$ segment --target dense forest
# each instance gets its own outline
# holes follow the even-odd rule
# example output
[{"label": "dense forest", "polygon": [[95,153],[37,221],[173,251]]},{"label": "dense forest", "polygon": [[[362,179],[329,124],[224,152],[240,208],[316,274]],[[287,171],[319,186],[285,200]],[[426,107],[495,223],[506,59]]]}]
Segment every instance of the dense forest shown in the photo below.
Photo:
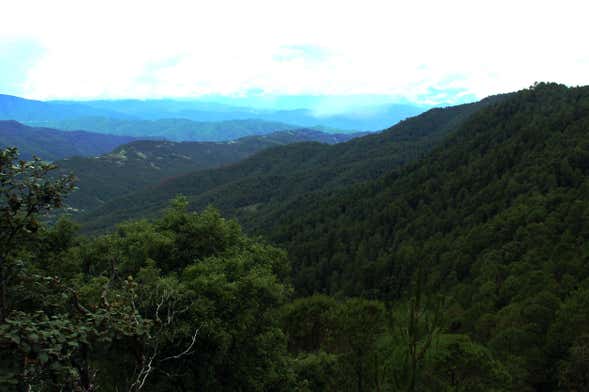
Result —
[{"label": "dense forest", "polygon": [[[174,178],[154,188],[116,200],[86,218],[91,230],[102,229],[102,235],[80,236],[77,224],[57,215],[75,186],[73,177],[40,160],[20,160],[14,147],[0,151],[0,384],[8,390],[121,391],[589,391],[589,181],[589,88],[540,83],[520,92],[490,98],[474,104],[428,111],[381,133],[332,146],[310,143],[271,148],[233,165]],[[112,223],[133,217],[113,228]]]},{"label": "dense forest", "polygon": [[[169,118],[153,120],[133,120],[108,117],[82,117],[74,119],[57,121],[46,121],[40,122],[44,125],[68,131],[73,131],[81,129],[101,133],[111,133],[117,135],[133,136],[139,138],[151,137],[159,139],[163,138],[175,141],[228,141],[247,136],[268,134],[273,132],[297,129],[302,127],[282,123],[259,120],[230,120],[214,122],[196,121],[181,119]],[[33,125],[38,122],[29,122]]]},{"label": "dense forest", "polygon": [[117,197],[85,215],[77,217],[86,232],[102,231],[125,219],[156,216],[176,194],[185,194],[189,199],[191,208],[198,210],[212,204],[226,214],[239,217],[241,223],[249,227],[261,227],[263,220],[272,222],[291,209],[291,205],[312,194],[322,197],[323,193],[344,190],[354,184],[377,178],[420,158],[437,145],[457,126],[479,109],[507,97],[503,95],[488,98],[480,102],[439,109],[433,109],[423,114],[406,120],[384,131],[331,146],[317,143],[305,143],[268,149],[240,162],[215,170],[203,170],[168,179],[151,187]]},{"label": "dense forest", "polygon": [[144,140],[124,144],[105,154],[93,157],[71,157],[55,162],[59,168],[58,173],[75,173],[77,190],[68,195],[67,204],[79,212],[91,211],[106,203],[130,193],[137,192],[172,177],[197,171],[225,166],[237,162],[265,149],[278,146],[309,141],[333,144],[347,141],[366,133],[330,134],[310,129],[297,129],[289,131],[281,131],[259,136],[249,136],[225,142],[179,142]]}]

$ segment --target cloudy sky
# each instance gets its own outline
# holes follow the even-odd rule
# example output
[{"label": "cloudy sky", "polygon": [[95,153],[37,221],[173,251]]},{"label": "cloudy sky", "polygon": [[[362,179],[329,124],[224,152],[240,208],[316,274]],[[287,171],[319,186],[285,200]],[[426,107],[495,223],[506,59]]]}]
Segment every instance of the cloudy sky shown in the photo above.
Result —
[{"label": "cloudy sky", "polygon": [[97,1],[19,0],[3,2],[0,29],[0,93],[40,99],[55,99],[192,97],[206,95],[379,95],[422,103],[459,102],[527,87],[535,81],[554,81],[571,85],[589,84],[589,1],[502,1],[418,1],[273,0],[143,1],[103,0]]}]

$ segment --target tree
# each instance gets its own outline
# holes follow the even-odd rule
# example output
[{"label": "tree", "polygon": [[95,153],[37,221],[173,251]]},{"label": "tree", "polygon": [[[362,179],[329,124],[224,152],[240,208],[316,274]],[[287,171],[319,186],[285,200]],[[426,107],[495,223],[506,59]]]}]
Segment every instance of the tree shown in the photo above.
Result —
[{"label": "tree", "polygon": [[73,176],[66,175],[55,178],[50,177],[49,173],[57,167],[52,164],[46,163],[36,156],[30,161],[19,160],[17,148],[8,148],[0,151],[0,322],[4,321],[10,309],[7,294],[9,281],[14,277],[16,267],[14,258],[23,245],[30,241],[34,241],[40,225],[39,219],[54,209],[62,207],[65,195],[73,189]]},{"label": "tree", "polygon": [[559,385],[562,390],[573,391],[585,391],[589,389],[589,335],[582,335],[575,340],[569,351],[569,355],[567,359],[561,362],[559,369]]},{"label": "tree", "polygon": [[[151,221],[143,220],[121,224],[114,232],[97,237],[83,240],[66,250],[66,256],[77,261],[67,270],[78,270],[68,275],[68,281],[75,285],[81,302],[88,308],[103,309],[103,296],[110,305],[126,305],[133,316],[145,324],[147,333],[140,334],[129,326],[127,335],[119,335],[93,352],[91,362],[98,373],[95,382],[103,388],[108,385],[119,390],[135,390],[140,387],[160,390],[201,388],[208,390],[287,390],[292,376],[286,349],[286,338],[280,327],[278,310],[290,297],[291,289],[287,282],[289,271],[285,252],[244,235],[235,221],[223,218],[213,207],[200,212],[189,212],[183,198],[177,198],[162,217]],[[52,243],[61,236],[49,236]]]},{"label": "tree", "polygon": [[338,327],[336,317],[339,304],[334,298],[324,295],[317,294],[313,296],[297,299],[285,306],[282,310],[282,328],[288,337],[289,350],[293,353],[306,352],[315,352],[328,350],[332,349],[334,337]]},{"label": "tree", "polygon": [[494,360],[489,350],[478,344],[472,342],[468,336],[455,334],[444,334],[438,336],[433,345],[428,365],[424,371],[424,378],[427,382],[427,389],[433,391],[494,391],[498,392],[511,390],[511,377],[501,362]]},{"label": "tree", "polygon": [[[101,355],[107,350],[124,345],[135,355],[135,382],[130,385],[129,390],[138,391],[145,385],[155,354],[148,358],[147,353],[157,353],[152,344],[162,330],[153,328],[156,321],[140,314],[137,308],[137,286],[132,277],[120,278],[112,268],[108,274],[94,277],[86,276],[81,283],[78,274],[52,274],[59,271],[53,258],[72,249],[72,225],[62,222],[53,230],[46,229],[41,219],[55,209],[62,207],[65,194],[73,188],[73,176],[50,176],[55,166],[35,158],[31,161],[18,160],[18,151],[12,147],[0,152],[0,270],[1,275],[0,330],[0,385],[13,384],[19,390],[45,390],[94,391],[97,387],[97,373]],[[168,306],[169,298],[162,298],[159,304]],[[184,356],[190,347],[173,358]]]},{"label": "tree", "polygon": [[[336,352],[342,356],[344,375],[343,379],[351,379],[350,388],[359,392],[377,390],[382,390],[382,375],[380,371],[380,359],[376,349],[377,342],[385,330],[385,310],[383,304],[378,301],[373,301],[357,298],[344,301],[335,311],[335,320],[337,320],[337,328],[334,332],[336,343]],[[350,377],[351,373],[355,377]],[[355,384],[355,388],[351,386]]]},{"label": "tree", "polygon": [[416,391],[421,380],[421,376],[426,365],[429,353],[441,330],[441,304],[437,297],[433,304],[428,302],[424,294],[424,274],[420,268],[415,277],[412,295],[409,299],[406,307],[402,307],[398,315],[393,322],[388,358],[392,363],[392,382],[395,389],[411,392]]}]

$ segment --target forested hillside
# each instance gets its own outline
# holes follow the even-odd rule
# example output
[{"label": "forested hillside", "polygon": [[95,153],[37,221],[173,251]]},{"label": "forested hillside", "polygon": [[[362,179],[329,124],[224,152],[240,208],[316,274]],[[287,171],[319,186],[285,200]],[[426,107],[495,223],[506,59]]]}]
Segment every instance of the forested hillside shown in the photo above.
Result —
[{"label": "forested hillside", "polygon": [[[411,123],[411,119],[386,132],[330,148],[314,145],[305,145],[268,151],[236,166],[181,178],[152,190],[150,197],[130,199],[122,210],[134,199],[139,209],[149,209],[176,191],[185,194],[200,207],[211,203],[237,215],[252,229],[287,249],[293,267],[294,287],[299,296],[320,292],[339,297],[357,296],[395,303],[406,298],[417,270],[425,272],[423,291],[447,296],[445,328],[453,333],[464,334],[488,348],[509,369],[515,389],[553,390],[559,383],[575,381],[580,364],[577,356],[585,343],[582,331],[587,330],[589,315],[583,305],[589,277],[587,239],[589,232],[589,215],[587,174],[589,157],[589,88],[568,88],[558,85],[540,84],[481,108],[464,121],[454,123],[448,138],[425,159],[394,172],[399,155],[390,155],[383,177],[339,191],[304,196],[305,191],[321,185],[328,189],[330,181],[351,180],[354,166],[320,176],[308,168],[322,162],[324,168],[340,168],[329,161],[320,161],[330,149],[342,151],[387,136]],[[300,176],[285,177],[281,162],[299,162]],[[361,179],[370,179],[361,163]],[[378,163],[378,154],[366,154],[374,159]],[[264,189],[260,194],[247,189]],[[306,178],[297,183],[289,179]]]},{"label": "forested hillside", "polygon": [[268,134],[279,131],[295,130],[302,127],[283,123],[249,119],[217,121],[194,121],[180,118],[176,119],[135,120],[105,117],[82,117],[78,118],[56,121],[44,121],[28,122],[33,125],[41,125],[66,130],[84,130],[94,132],[139,137],[163,138],[173,141],[228,141],[247,136]]},{"label": "forested hillside", "polygon": [[134,141],[135,137],[125,136],[118,136],[106,134],[100,134],[82,131],[65,132],[60,130],[48,128],[37,128],[29,127],[15,121],[0,121],[0,147],[18,147],[22,157],[28,159],[35,155],[39,156],[46,160],[52,161],[74,156],[94,156],[106,153],[121,145]]},{"label": "forested hillside", "polygon": [[[75,224],[63,219],[46,228],[43,217],[55,215],[74,185],[70,176],[49,175],[56,167],[42,162],[19,160],[15,149],[0,151],[0,385],[21,390],[181,391],[198,389],[216,391],[589,391],[589,246],[589,87],[568,88],[561,85],[540,83],[528,89],[473,104],[430,111],[378,134],[331,146],[311,142],[268,149],[236,164],[170,179],[148,190],[117,199],[90,216],[95,227],[108,227],[121,217],[152,218],[126,222],[100,236],[78,237]],[[222,217],[222,212],[237,216],[256,237],[245,235],[237,221]]]},{"label": "forested hillside", "polygon": [[[417,277],[413,301],[406,307],[386,308],[383,303],[359,298],[338,300],[323,295],[291,301],[290,269],[286,253],[257,239],[245,237],[236,222],[224,219],[211,207],[198,214],[186,212],[186,199],[176,198],[161,217],[152,222],[138,221],[120,225],[116,232],[95,238],[76,237],[76,227],[64,219],[48,230],[38,218],[62,206],[64,196],[73,186],[71,177],[46,177],[55,167],[39,161],[19,161],[15,148],[0,152],[0,168],[2,174],[0,264],[0,385],[6,390],[137,391],[180,391],[198,388],[217,391],[298,391],[441,390],[459,385],[475,390],[507,390],[512,380],[504,365],[494,359],[489,351],[466,336],[443,331],[439,310],[428,311],[421,293],[422,279]],[[466,367],[455,369],[457,362]]]},{"label": "forested hillside", "polygon": [[86,230],[102,230],[130,217],[152,216],[165,207],[168,200],[179,194],[184,194],[189,198],[192,208],[201,209],[212,203],[227,214],[239,217],[248,227],[263,226],[263,221],[276,219],[290,209],[290,204],[312,194],[341,189],[356,183],[376,178],[423,156],[442,141],[446,135],[479,109],[505,97],[496,95],[477,103],[432,110],[404,121],[385,131],[332,146],[308,143],[279,147],[264,151],[244,161],[220,169],[197,172],[166,181],[143,192],[138,192],[116,200],[80,218]]},{"label": "forested hillside", "polygon": [[187,142],[153,141],[138,141],[118,147],[108,154],[91,158],[75,157],[65,159],[56,163],[59,167],[59,173],[75,173],[78,189],[68,197],[67,202],[69,206],[82,211],[92,210],[111,200],[139,190],[168,178],[195,171],[219,167],[237,162],[267,148],[306,141],[313,141],[329,144],[333,144],[347,141],[355,137],[365,135],[360,133],[340,134],[327,134],[316,130],[299,129],[291,131],[277,132],[261,136],[251,136],[227,142]]},{"label": "forested hillside", "polygon": [[293,263],[296,290],[302,295],[316,292],[397,301],[405,296],[416,269],[427,271],[426,292],[446,294],[452,301],[446,310],[450,316],[449,326],[454,332],[467,334],[491,349],[510,370],[518,389],[550,390],[556,386],[559,372],[582,372],[578,351],[586,348],[586,334],[589,330],[589,308],[586,303],[589,287],[589,176],[589,89],[540,84],[475,114],[439,148],[424,160],[379,180],[321,200],[307,200],[281,220],[280,224],[262,229],[274,241],[286,247]]}]

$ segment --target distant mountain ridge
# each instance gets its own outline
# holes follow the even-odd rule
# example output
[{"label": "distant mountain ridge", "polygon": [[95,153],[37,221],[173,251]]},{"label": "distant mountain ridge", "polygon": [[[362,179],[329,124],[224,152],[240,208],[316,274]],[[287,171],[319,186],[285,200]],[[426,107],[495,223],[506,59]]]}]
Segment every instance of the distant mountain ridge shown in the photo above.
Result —
[{"label": "distant mountain ridge", "polygon": [[[400,103],[360,105],[344,109],[327,111],[323,108],[301,107],[286,108],[282,106],[278,109],[234,106],[222,103],[206,102],[196,99],[111,100],[77,101],[37,101],[6,95],[0,95],[0,120],[14,120],[27,123],[33,126],[44,126],[62,128],[54,121],[67,122],[63,127],[69,129],[67,121],[92,118],[96,121],[101,118],[133,120],[146,120],[181,119],[202,122],[213,122],[243,120],[253,120],[289,124],[291,128],[310,127],[321,127],[325,130],[333,129],[351,131],[374,131],[383,129],[404,119],[418,114],[426,110],[426,106],[408,103]],[[81,129],[93,131],[100,130],[86,126]],[[134,135],[142,133],[139,128]],[[94,128],[101,124],[91,124]],[[81,128],[75,125],[74,129]],[[112,133],[114,130],[105,130]]]},{"label": "distant mountain ridge", "polygon": [[[149,217],[177,193],[185,194],[195,210],[211,204],[240,219],[250,230],[285,248],[291,261],[295,295],[330,294],[337,298],[371,298],[397,305],[401,301],[428,301],[441,316],[446,335],[467,336],[481,344],[487,354],[506,366],[510,387],[495,389],[472,383],[464,390],[504,390],[531,391],[586,390],[587,331],[589,327],[589,88],[540,83],[531,88],[471,105],[429,111],[377,135],[371,135],[332,147],[309,143],[270,149],[229,167],[192,173],[110,202],[85,217],[93,230],[107,227],[121,218]],[[454,369],[471,369],[468,362],[477,357],[458,350],[456,355],[445,357]],[[399,321],[414,308],[402,306]]]},{"label": "distant mountain ridge", "polygon": [[69,196],[68,204],[74,208],[85,210],[96,208],[113,199],[144,188],[170,177],[176,176],[190,172],[219,167],[234,163],[246,158],[262,150],[277,146],[310,141],[329,144],[344,142],[363,134],[328,134],[315,130],[300,129],[259,136],[251,136],[228,142],[200,142],[138,141],[120,146],[108,154],[93,158],[73,157],[56,162],[62,174],[72,172],[78,177],[78,190]]},{"label": "distant mountain ridge", "polygon": [[382,132],[371,134],[332,146],[316,143],[306,143],[284,146],[266,150],[231,166],[189,173],[170,180],[165,183],[118,198],[79,218],[84,223],[87,230],[102,230],[124,219],[155,214],[167,206],[168,201],[178,194],[186,195],[194,208],[199,209],[212,203],[228,215],[237,216],[246,227],[261,227],[263,223],[276,221],[287,212],[292,204],[301,203],[312,195],[346,188],[352,185],[377,178],[423,156],[442,141],[448,134],[480,109],[504,98],[504,96],[494,96],[475,103],[431,110],[402,122]]},{"label": "distant mountain ridge", "polygon": [[278,131],[294,130],[302,127],[276,122],[260,120],[236,120],[212,122],[208,121],[196,121],[185,119],[133,120],[106,117],[81,117],[79,118],[53,121],[33,122],[28,122],[29,125],[41,125],[68,131],[82,129],[93,132],[130,136],[141,138],[149,137],[165,139],[175,141],[227,141],[253,135],[263,135]]},{"label": "distant mountain ridge", "polygon": [[34,154],[45,160],[52,161],[74,156],[94,156],[106,153],[123,144],[136,140],[137,138],[129,136],[120,136],[80,131],[65,132],[60,130],[48,128],[30,127],[13,120],[4,121],[0,120],[0,147],[18,147],[21,156],[25,159],[30,159]]},{"label": "distant mountain ridge", "polygon": [[[331,113],[319,112],[307,107],[284,109],[255,108],[229,105],[211,102],[202,102],[198,100],[179,100],[165,99],[163,100],[115,100],[83,101],[83,104],[97,109],[117,111],[133,117],[152,120],[167,118],[179,118],[199,121],[212,122],[234,120],[260,120],[286,123],[302,127],[312,127],[321,126],[343,130],[374,131],[381,130],[406,118],[417,115],[430,107],[407,103],[391,104],[382,104],[356,107]],[[67,104],[72,101],[55,101],[60,104]]]},{"label": "distant mountain ridge", "polygon": [[78,102],[48,102],[26,99],[9,95],[0,94],[0,120],[33,121],[61,120],[74,118],[82,116],[104,116],[116,118],[133,118],[123,113],[106,109],[102,109],[88,106]]}]

